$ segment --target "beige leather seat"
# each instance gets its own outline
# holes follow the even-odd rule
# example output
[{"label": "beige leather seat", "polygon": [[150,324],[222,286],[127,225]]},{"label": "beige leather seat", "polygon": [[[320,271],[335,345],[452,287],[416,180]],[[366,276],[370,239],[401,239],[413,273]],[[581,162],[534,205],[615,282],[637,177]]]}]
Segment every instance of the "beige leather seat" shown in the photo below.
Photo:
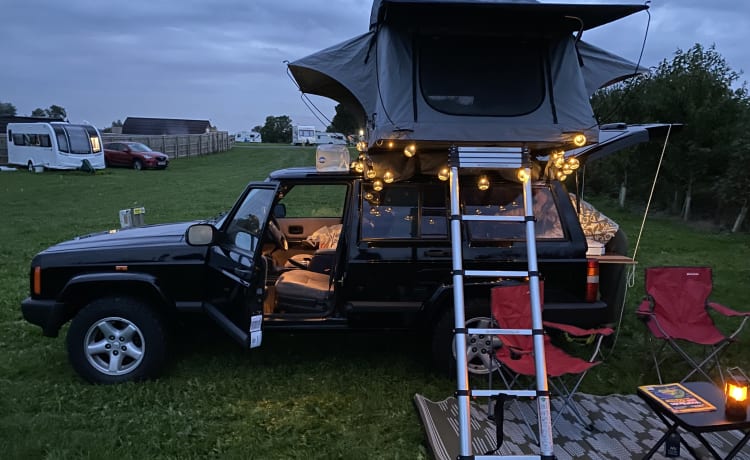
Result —
[{"label": "beige leather seat", "polygon": [[290,270],[281,273],[276,283],[276,294],[278,299],[306,299],[318,301],[324,301],[332,290],[329,275],[307,270]]}]

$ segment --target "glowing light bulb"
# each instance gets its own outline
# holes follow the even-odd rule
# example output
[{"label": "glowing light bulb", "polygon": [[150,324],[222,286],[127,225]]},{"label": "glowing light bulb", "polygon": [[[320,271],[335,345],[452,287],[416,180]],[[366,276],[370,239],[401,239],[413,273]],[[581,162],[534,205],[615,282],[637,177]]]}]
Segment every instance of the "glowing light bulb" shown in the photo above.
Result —
[{"label": "glowing light bulb", "polygon": [[377,191],[381,191],[383,188],[383,181],[379,179],[375,179],[372,184],[373,190]]},{"label": "glowing light bulb", "polygon": [[364,136],[364,131],[365,130],[361,129],[359,131],[359,136]]},{"label": "glowing light bulb", "polygon": [[527,182],[529,179],[529,172],[526,168],[521,168],[517,170],[517,178],[523,183]]},{"label": "glowing light bulb", "polygon": [[447,181],[450,177],[450,170],[448,167],[444,167],[439,170],[438,175],[439,180],[443,181]]},{"label": "glowing light bulb", "polygon": [[364,163],[360,161],[356,161],[355,163],[354,161],[354,169],[357,173],[361,173],[360,174],[364,172],[365,167]]},{"label": "glowing light bulb", "polygon": [[579,168],[580,164],[579,160],[577,158],[571,157],[566,160],[569,167],[573,170],[575,170]]},{"label": "glowing light bulb", "polygon": [[365,200],[369,201],[373,200],[374,196],[375,195],[371,192],[366,192],[364,196]]},{"label": "glowing light bulb", "polygon": [[404,155],[409,158],[413,157],[416,153],[416,145],[414,144],[409,144],[411,145],[407,145],[404,149]]},{"label": "glowing light bulb", "polygon": [[586,140],[586,136],[581,133],[577,134],[573,137],[573,144],[576,146],[580,147],[586,144],[587,138]]},{"label": "glowing light bulb", "polygon": [[366,152],[367,150],[367,142],[363,141],[359,141],[358,143],[357,141],[356,147],[357,151],[362,152]]},{"label": "glowing light bulb", "polygon": [[478,189],[482,191],[489,189],[490,183],[489,178],[485,175],[483,175],[479,177],[477,185]]},{"label": "glowing light bulb", "polygon": [[387,146],[390,149],[392,149],[394,145],[393,141],[388,141]]},{"label": "glowing light bulb", "polygon": [[392,183],[394,180],[394,176],[392,172],[391,171],[387,171],[384,173],[383,180],[386,183]]},{"label": "glowing light bulb", "polygon": [[369,179],[374,179],[376,176],[376,171],[372,168],[368,168],[365,174],[365,176]]}]

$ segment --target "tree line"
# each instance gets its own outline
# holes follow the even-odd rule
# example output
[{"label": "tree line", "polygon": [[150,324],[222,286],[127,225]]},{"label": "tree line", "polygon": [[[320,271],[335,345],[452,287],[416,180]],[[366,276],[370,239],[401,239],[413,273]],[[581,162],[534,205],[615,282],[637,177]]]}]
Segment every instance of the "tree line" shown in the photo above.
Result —
[{"label": "tree line", "polygon": [[[52,105],[47,109],[39,108],[34,109],[29,116],[34,117],[67,120],[67,113],[64,107],[56,105]],[[17,116],[17,109],[14,104],[7,102],[0,102],[0,116]]]},{"label": "tree line", "polygon": [[[750,197],[750,132],[750,102],[746,82],[739,84],[741,74],[731,69],[713,45],[708,48],[696,44],[686,51],[678,50],[672,60],[664,60],[650,73],[600,91],[592,98],[592,106],[600,124],[615,122],[638,123],[663,122],[682,123],[681,127],[670,134],[654,191],[651,208],[686,220],[709,220],[722,227],[737,232],[744,224]],[[651,142],[610,156],[604,161],[595,161],[586,167],[586,186],[589,191],[617,198],[621,206],[645,204],[649,196],[663,147],[663,143]]]}]

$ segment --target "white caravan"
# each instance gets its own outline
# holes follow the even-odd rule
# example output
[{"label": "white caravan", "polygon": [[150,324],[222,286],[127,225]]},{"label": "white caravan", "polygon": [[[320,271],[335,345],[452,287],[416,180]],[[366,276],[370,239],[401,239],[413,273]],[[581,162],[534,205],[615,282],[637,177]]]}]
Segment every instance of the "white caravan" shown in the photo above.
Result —
[{"label": "white caravan", "polygon": [[64,122],[39,122],[35,123],[8,123],[6,133],[9,164],[25,166],[32,172],[36,166],[51,169],[76,169],[82,166],[84,160],[87,160],[94,169],[101,169],[105,168],[102,139],[98,130],[93,126],[85,124],[72,124]]},{"label": "white caravan", "polygon": [[262,142],[262,138],[261,134],[257,132],[247,131],[240,131],[235,136],[235,142],[250,143],[258,143]]},{"label": "white caravan", "polygon": [[292,125],[292,145],[310,145],[317,144],[316,133],[315,126]]}]

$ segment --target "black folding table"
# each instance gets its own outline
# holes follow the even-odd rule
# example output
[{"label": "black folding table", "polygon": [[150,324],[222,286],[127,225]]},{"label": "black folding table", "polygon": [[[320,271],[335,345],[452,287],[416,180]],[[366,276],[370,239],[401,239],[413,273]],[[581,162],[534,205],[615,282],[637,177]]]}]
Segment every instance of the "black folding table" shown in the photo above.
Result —
[{"label": "black folding table", "polygon": [[[746,414],[745,420],[728,420],[725,415],[725,406],[723,390],[709,382],[686,382],[681,384],[716,407],[716,410],[702,412],[676,413],[658,401],[648,393],[639,387],[638,394],[664,423],[669,428],[665,434],[643,458],[648,460],[668,438],[680,428],[693,434],[715,458],[721,460],[722,458],[704,437],[702,433],[738,430],[745,434],[724,459],[732,459],[750,439],[750,414]],[[696,459],[700,458],[693,448],[683,440],[682,443]]]}]

